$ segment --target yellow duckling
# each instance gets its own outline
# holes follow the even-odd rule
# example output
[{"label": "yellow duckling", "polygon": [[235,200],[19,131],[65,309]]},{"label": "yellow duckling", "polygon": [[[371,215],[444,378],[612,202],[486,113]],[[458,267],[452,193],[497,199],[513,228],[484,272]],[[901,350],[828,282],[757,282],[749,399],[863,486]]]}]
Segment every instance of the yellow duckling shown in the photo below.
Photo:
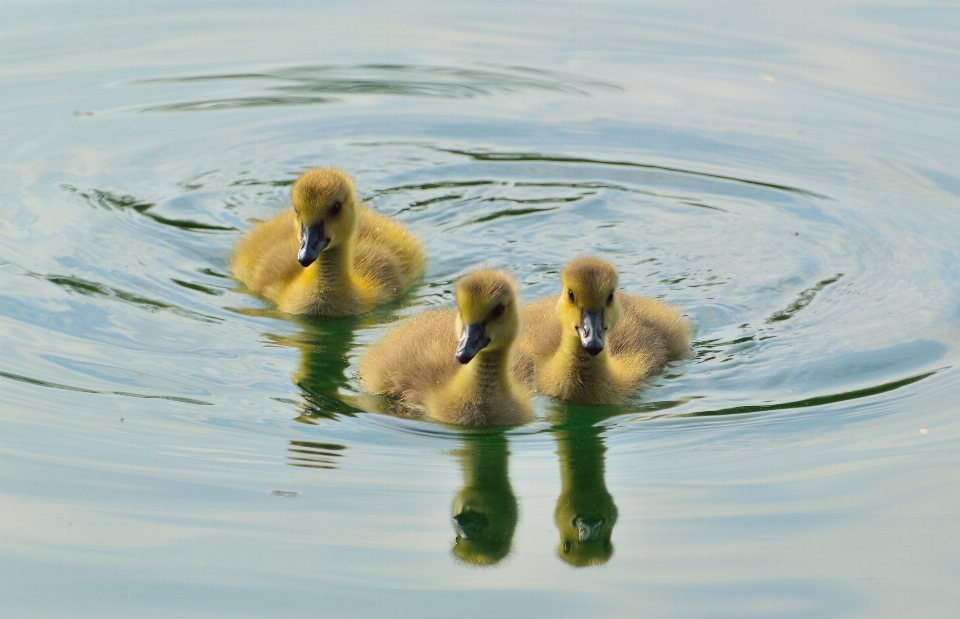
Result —
[{"label": "yellow duckling", "polygon": [[404,404],[420,407],[431,417],[442,422],[467,425],[496,425],[522,423],[529,415],[529,392],[514,381],[511,370],[512,352],[520,327],[517,289],[513,280],[501,271],[481,270],[462,277],[456,288],[457,308],[430,310],[405,321],[369,350],[360,363],[361,383],[369,392],[398,397]]},{"label": "yellow duckling", "polygon": [[621,403],[648,377],[657,371],[669,360],[684,358],[690,355],[690,327],[677,309],[658,301],[624,294],[617,291],[618,274],[614,266],[600,259],[585,257],[570,262],[561,273],[563,292],[557,297],[543,299],[524,308],[523,315],[524,329],[519,346],[519,357],[523,362],[517,370],[522,382],[529,385],[535,380],[538,392],[572,403],[591,405]]},{"label": "yellow duckling", "polygon": [[393,299],[423,273],[425,260],[422,248],[418,241],[399,224],[372,212],[358,199],[350,177],[337,169],[323,168],[306,171],[294,184],[292,194],[294,210],[284,212],[271,220],[258,224],[238,245],[232,264],[234,275],[251,290],[272,299],[280,310],[288,313],[338,317],[368,312],[377,304]]}]

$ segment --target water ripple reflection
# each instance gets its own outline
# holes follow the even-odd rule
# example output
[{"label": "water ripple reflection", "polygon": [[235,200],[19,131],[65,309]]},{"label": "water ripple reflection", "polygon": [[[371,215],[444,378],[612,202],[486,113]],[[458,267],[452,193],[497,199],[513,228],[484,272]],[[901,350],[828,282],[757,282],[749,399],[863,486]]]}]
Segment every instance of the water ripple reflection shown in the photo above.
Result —
[{"label": "water ripple reflection", "polygon": [[103,394],[145,399],[158,399],[205,406],[211,406],[212,403],[196,399],[170,395],[147,394],[119,391],[101,391],[32,378],[7,372],[0,371],[0,376],[8,379],[17,381],[42,387],[91,394]]},{"label": "water ripple reflection", "polygon": [[[701,616],[953,617],[948,595],[956,570],[960,422],[960,275],[957,149],[956,15],[944,6],[895,6],[888,3],[766,3],[740,11],[719,3],[591,3],[587,11],[568,3],[325,3],[118,3],[4,3],[0,172],[0,592],[5,616],[54,616],[67,608],[83,616],[306,616],[320,608],[331,616],[481,617],[494,608],[561,617]],[[533,421],[519,427],[467,429],[431,422],[360,390],[357,358],[398,319],[452,302],[456,278],[481,264],[511,270],[525,302],[558,293],[561,266],[579,254],[597,254],[618,266],[622,291],[675,302],[694,324],[695,358],[671,364],[621,406],[576,407],[535,396]],[[368,207],[403,223],[425,244],[429,271],[407,294],[365,316],[331,321],[283,315],[230,278],[231,253],[246,229],[290,205],[290,186],[305,167],[334,164],[349,172]]]},{"label": "water ripple reflection", "polygon": [[248,84],[270,94],[239,93],[235,96],[182,101],[142,106],[136,111],[151,112],[207,111],[211,110],[334,103],[344,96],[369,95],[441,98],[472,98],[530,91],[542,91],[587,96],[597,90],[619,90],[618,86],[609,82],[557,72],[525,67],[501,67],[491,66],[479,68],[377,64],[347,66],[321,65],[291,67],[259,72],[232,73],[156,78],[131,82],[135,85],[181,86],[232,83]]}]

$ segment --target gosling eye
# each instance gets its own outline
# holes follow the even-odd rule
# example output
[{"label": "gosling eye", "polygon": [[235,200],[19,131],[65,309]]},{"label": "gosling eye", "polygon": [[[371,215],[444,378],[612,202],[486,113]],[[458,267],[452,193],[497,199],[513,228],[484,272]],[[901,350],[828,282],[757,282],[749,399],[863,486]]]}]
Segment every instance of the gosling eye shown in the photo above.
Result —
[{"label": "gosling eye", "polygon": [[331,208],[329,212],[331,216],[336,216],[340,213],[342,205],[340,202],[336,202]]},{"label": "gosling eye", "polygon": [[505,309],[503,304],[498,304],[493,310],[491,314],[494,319],[498,318],[503,315]]},{"label": "gosling eye", "polygon": [[565,553],[569,553],[572,547],[570,540],[566,539],[565,539],[563,543],[563,549]]},{"label": "gosling eye", "polygon": [[608,296],[607,300],[607,304],[608,306],[612,305],[614,299],[614,295],[612,291]]},{"label": "gosling eye", "polygon": [[575,303],[575,296],[572,290],[573,289],[568,289],[568,298],[571,303]]}]

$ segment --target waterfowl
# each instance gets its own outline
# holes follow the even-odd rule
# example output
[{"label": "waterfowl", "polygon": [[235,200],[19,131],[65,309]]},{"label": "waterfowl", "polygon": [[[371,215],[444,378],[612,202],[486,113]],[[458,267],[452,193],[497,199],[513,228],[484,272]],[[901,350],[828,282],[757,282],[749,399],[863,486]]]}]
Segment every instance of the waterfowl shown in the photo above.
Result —
[{"label": "waterfowl", "polygon": [[347,174],[335,169],[322,168],[306,171],[294,184],[292,192],[293,209],[255,226],[239,244],[232,262],[234,275],[251,290],[272,299],[282,312],[336,317],[366,313],[378,304],[394,298],[423,273],[425,260],[421,245],[403,226],[371,211],[357,199],[353,182]]},{"label": "waterfowl", "polygon": [[446,423],[469,425],[496,425],[521,423],[529,416],[529,392],[513,378],[511,367],[514,342],[520,331],[520,321],[517,288],[512,278],[500,271],[480,270],[464,276],[456,285],[457,308],[429,310],[403,322],[366,353],[360,363],[361,383],[369,392],[397,397],[404,405],[419,407],[430,417]]},{"label": "waterfowl", "polygon": [[517,369],[523,383],[535,383],[539,392],[571,403],[589,405],[621,403],[648,377],[659,370],[667,361],[690,356],[690,327],[677,309],[658,301],[617,292],[619,277],[614,265],[596,258],[584,257],[570,262],[561,272],[562,292],[559,296],[543,299],[524,308],[522,315],[524,327],[518,346],[522,363]]}]

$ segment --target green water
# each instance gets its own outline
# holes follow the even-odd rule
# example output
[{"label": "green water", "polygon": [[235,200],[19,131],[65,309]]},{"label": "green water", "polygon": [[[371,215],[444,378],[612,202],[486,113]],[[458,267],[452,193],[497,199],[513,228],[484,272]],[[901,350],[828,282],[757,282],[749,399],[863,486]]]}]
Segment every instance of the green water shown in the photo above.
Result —
[{"label": "green water", "polygon": [[[494,3],[437,4],[6,2],[0,6],[0,240],[0,612],[6,617],[447,617],[953,617],[960,602],[953,588],[960,575],[960,174],[960,79],[956,70],[960,11],[948,4]],[[500,431],[474,431],[368,412],[355,375],[358,356],[396,318],[450,302],[454,280],[479,263],[515,273],[527,301],[557,292],[559,267],[581,253],[600,255],[619,266],[623,290],[679,303],[695,327],[695,359],[672,364],[623,407],[573,408],[537,398],[533,423]],[[332,322],[283,315],[240,289],[229,273],[230,252],[246,229],[288,204],[290,184],[305,167],[336,164],[349,172],[369,206],[406,224],[427,247],[428,273],[407,295],[367,316]]]}]

